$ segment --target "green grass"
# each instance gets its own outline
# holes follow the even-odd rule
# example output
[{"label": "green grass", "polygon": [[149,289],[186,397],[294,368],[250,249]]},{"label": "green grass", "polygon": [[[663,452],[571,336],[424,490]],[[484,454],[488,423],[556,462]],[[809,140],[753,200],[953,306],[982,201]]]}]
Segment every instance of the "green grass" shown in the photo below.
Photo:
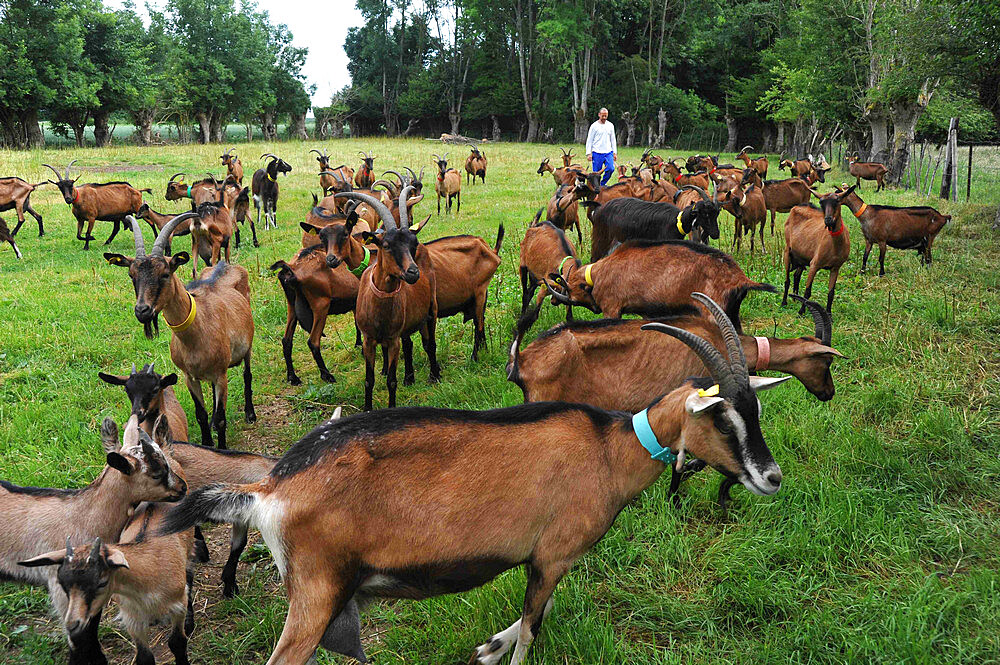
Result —
[{"label": "green grass", "polygon": [[[922,270],[914,252],[889,251],[886,276],[859,275],[862,238],[854,218],[848,218],[854,252],[841,273],[834,309],[834,345],[848,357],[833,366],[838,395],[821,404],[795,382],[764,395],[763,429],[786,478],[781,493],[764,499],[737,489],[727,516],[713,504],[718,475],[706,472],[686,485],[680,510],[672,509],[661,480],[622,513],[611,531],[573,570],[555,592],[556,607],[532,653],[531,663],[1000,663],[1000,458],[1000,345],[1000,287],[995,258],[1000,250],[989,207],[929,203],[954,216],[934,246],[934,267]],[[124,421],[129,407],[122,390],[99,382],[97,371],[120,373],[148,361],[169,372],[168,331],[147,341],[132,312],[135,298],[126,271],[107,264],[100,255],[111,224],[98,223],[93,250],[84,253],[68,208],[50,186],[32,196],[49,232],[40,240],[30,217],[17,239],[26,258],[18,263],[6,244],[0,254],[0,477],[22,484],[76,488],[89,482],[103,465],[97,427],[105,415]],[[278,231],[260,231],[262,248],[242,247],[233,258],[249,270],[256,330],[253,359],[258,424],[247,427],[238,411],[243,392],[239,372],[231,374],[229,420],[231,446],[280,453],[341,403],[350,414],[362,403],[364,371],[349,316],[330,319],[322,352],[338,383],[321,384],[301,331],[296,332],[294,357],[303,387],[286,385],[280,343],[285,317],[285,299],[267,265],[294,255],[317,176],[310,142],[245,145],[248,177],[256,155],[273,150],[295,168],[281,183]],[[554,189],[551,177],[534,175],[541,156],[558,157],[553,146],[502,144],[485,147],[490,161],[486,186],[463,186],[462,214],[431,217],[427,237],[470,231],[493,242],[499,222],[508,230],[487,313],[488,350],[477,365],[470,362],[472,328],[454,317],[438,326],[443,382],[428,386],[426,357],[416,350],[417,384],[399,389],[399,403],[486,409],[520,402],[520,390],[505,381],[506,348],[521,298],[516,273],[518,246],[528,222]],[[472,592],[423,602],[377,603],[364,614],[369,653],[380,663],[455,663],[520,612],[525,576],[515,570]],[[245,593],[235,600],[221,601],[216,568],[199,588],[192,658],[201,663],[264,662],[282,628],[286,605],[266,550],[249,550],[238,574]],[[165,182],[172,172],[218,170],[219,146],[0,152],[0,171],[38,181],[48,177],[40,163],[127,167],[113,174],[88,174],[93,179],[125,179],[156,194],[147,198],[156,210],[181,212],[186,205],[162,201]],[[62,640],[44,624],[47,604],[43,591],[0,583],[0,657],[6,662],[33,664],[64,661]],[[380,169],[425,165],[443,146],[418,139],[327,142],[334,163],[354,162],[358,149],[374,150]],[[744,307],[745,328],[755,333],[795,336],[812,332],[812,324],[772,296],[757,294]],[[781,286],[780,231],[767,239],[768,255],[736,256],[750,277]],[[890,190],[875,196],[867,182],[861,194],[870,203],[911,204],[929,202],[911,193]],[[119,658],[129,649],[108,620],[102,641]],[[562,312],[548,307],[534,333],[561,320]],[[132,240],[123,232],[111,250],[131,254]],[[722,213],[723,248],[730,246],[732,219]],[[182,389],[178,393],[197,439],[190,398]],[[450,146],[453,163],[460,168],[467,151]],[[818,301],[826,297],[824,272],[813,290]],[[374,394],[377,407],[388,400],[381,379]],[[620,157],[637,162],[641,149],[626,149]],[[430,187],[421,214],[435,209]]]}]

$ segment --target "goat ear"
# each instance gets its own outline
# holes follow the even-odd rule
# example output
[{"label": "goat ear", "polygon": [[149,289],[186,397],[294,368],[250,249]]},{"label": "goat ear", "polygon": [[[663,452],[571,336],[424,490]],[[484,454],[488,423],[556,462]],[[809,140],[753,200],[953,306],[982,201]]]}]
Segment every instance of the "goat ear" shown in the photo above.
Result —
[{"label": "goat ear", "polygon": [[419,233],[425,226],[429,220],[432,214],[428,214],[428,216],[421,222],[415,225],[410,227],[410,231],[415,234]]},{"label": "goat ear", "polygon": [[65,548],[39,555],[29,559],[17,562],[17,565],[25,567],[36,567],[61,564],[64,561],[66,553]]},{"label": "goat ear", "polygon": [[100,379],[109,384],[119,386],[123,386],[127,381],[128,377],[112,375],[102,372],[98,373]]},{"label": "goat ear", "polygon": [[131,475],[135,471],[129,460],[123,455],[117,452],[107,452],[107,465],[127,476]]},{"label": "goat ear", "polygon": [[133,261],[133,259],[120,254],[108,253],[104,253],[104,257],[109,264],[121,267],[130,267]]},{"label": "goat ear", "polygon": [[172,373],[161,377],[160,386],[161,390],[169,386],[176,385],[178,378],[177,373]]},{"label": "goat ear", "polygon": [[750,387],[756,392],[767,390],[788,381],[792,376],[774,377],[750,376]]},{"label": "goat ear", "polygon": [[701,396],[698,390],[695,390],[690,393],[685,402],[685,406],[687,413],[693,416],[697,416],[711,409],[718,404],[724,402],[723,398],[717,395],[711,396]]},{"label": "goat ear", "polygon": [[307,222],[300,222],[300,225],[303,230],[308,233],[317,234],[317,236],[319,232],[319,228]]},{"label": "goat ear", "polygon": [[171,272],[175,271],[176,269],[185,264],[190,260],[190,256],[188,252],[181,251],[170,257],[169,262]]},{"label": "goat ear", "polygon": [[364,231],[359,235],[361,235],[362,241],[366,244],[379,244],[379,240],[378,236],[373,233],[369,231]]},{"label": "goat ear", "polygon": [[117,548],[110,546],[106,546],[106,560],[110,568],[130,568],[129,564],[123,552]]},{"label": "goat ear", "polygon": [[813,351],[811,355],[818,356],[832,356],[838,358],[846,359],[848,357],[843,354],[835,349],[834,348],[822,345],[819,345],[817,349]]}]

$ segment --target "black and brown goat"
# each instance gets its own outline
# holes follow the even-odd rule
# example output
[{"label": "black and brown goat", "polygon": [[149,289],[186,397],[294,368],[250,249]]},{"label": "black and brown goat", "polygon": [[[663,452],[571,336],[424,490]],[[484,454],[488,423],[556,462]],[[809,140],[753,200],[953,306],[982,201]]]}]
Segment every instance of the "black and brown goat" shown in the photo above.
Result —
[{"label": "black and brown goat", "polygon": [[44,236],[43,217],[31,207],[30,196],[37,188],[52,181],[32,184],[18,177],[2,177],[0,181],[0,212],[14,209],[17,216],[17,223],[10,236],[16,236],[25,220],[25,211],[34,217],[38,224],[39,232],[39,237]]},{"label": "black and brown goat", "polygon": [[200,204],[195,211],[197,215],[191,221],[192,255],[192,279],[198,278],[198,262],[200,257],[209,266],[220,264],[223,249],[225,253],[225,261],[229,262],[231,238],[236,228],[231,211],[225,204],[221,191],[219,200]]},{"label": "black and brown goat", "polygon": [[6,223],[1,217],[0,219],[0,244],[6,242],[10,244],[13,249],[17,259],[21,259],[22,255],[16,244],[15,240]]},{"label": "black and brown goat", "polygon": [[866,204],[854,190],[858,185],[847,188],[846,184],[836,189],[840,193],[847,192],[842,201],[851,211],[858,220],[866,243],[861,270],[866,271],[867,261],[873,245],[879,245],[879,275],[885,275],[884,262],[887,246],[903,250],[915,250],[920,257],[921,265],[931,265],[931,248],[936,237],[951,218],[928,206],[899,207]]},{"label": "black and brown goat", "polygon": [[[127,267],[136,292],[135,315],[149,339],[158,334],[158,316],[161,311],[172,332],[170,347],[171,360],[185,375],[186,384],[192,397],[203,444],[212,445],[211,427],[217,432],[219,448],[226,448],[226,409],[228,390],[227,369],[243,362],[245,420],[251,424],[257,419],[252,402],[252,377],[250,365],[254,327],[251,311],[247,270],[221,260],[214,268],[203,271],[202,278],[185,286],[176,275],[176,270],[191,258],[185,251],[164,257],[165,245],[175,226],[186,219],[193,219],[198,213],[185,213],[175,218],[160,231],[149,254],[146,254],[140,227],[134,218],[128,217],[135,239],[135,258],[116,254],[104,254],[111,265]],[[210,424],[201,385],[202,380],[212,383],[214,411]]]},{"label": "black and brown goat", "polygon": [[[269,661],[275,665],[304,665],[319,645],[343,652],[331,633],[344,612],[373,596],[416,599],[467,590],[486,583],[505,570],[526,565],[528,581],[520,620],[479,645],[472,662],[495,665],[513,647],[512,665],[522,665],[552,603],[552,593],[573,564],[607,533],[618,515],[683,453],[698,457],[760,496],[777,493],[783,477],[763,438],[757,392],[787,380],[748,376],[736,333],[720,315],[726,357],[697,335],[659,323],[647,324],[651,334],[664,333],[680,338],[701,356],[712,378],[691,380],[654,401],[634,426],[632,414],[579,404],[545,402],[480,412],[420,407],[361,414],[318,426],[292,447],[267,478],[257,484],[216,486],[195,491],[168,516],[168,531],[182,531],[204,520],[247,521],[259,528],[276,561],[289,594],[289,611],[281,636]],[[651,431],[642,435],[657,440],[655,460],[637,437],[638,422]]]},{"label": "black and brown goat", "polygon": [[[105,418],[99,432],[108,463],[93,482],[80,489],[55,489],[17,486],[0,480],[0,512],[5,516],[0,522],[0,574],[9,580],[47,588],[55,615],[63,618],[66,614],[69,602],[53,568],[24,567],[17,564],[45,551],[63,547],[66,540],[85,542],[99,537],[106,542],[116,542],[136,507],[143,501],[177,501],[187,490],[182,468],[139,430],[137,417],[132,416],[124,429],[124,444],[118,439],[118,426],[109,418]],[[93,620],[68,633],[71,663],[102,665],[108,663],[101,650],[97,634],[99,620]]]},{"label": "black and brown goat", "polygon": [[654,203],[632,198],[618,198],[593,208],[591,212],[592,229],[592,247],[591,260],[596,261],[608,256],[614,243],[638,239],[655,241],[664,240],[681,240],[696,230],[705,237],[719,239],[718,216],[720,208],[717,202],[710,198],[701,189],[700,194],[696,192],[697,201],[683,208],[667,202]]},{"label": "black and brown goat", "polygon": [[263,169],[259,169],[254,173],[251,185],[254,205],[256,212],[256,223],[260,223],[260,215],[262,207],[265,215],[265,230],[269,225],[277,229],[276,216],[276,205],[279,194],[279,187],[276,179],[280,173],[288,173],[292,170],[290,164],[270,153],[265,153],[260,157],[271,159]]},{"label": "black and brown goat", "polygon": [[560,185],[554,192],[548,203],[546,213],[546,219],[564,231],[571,230],[575,225],[578,235],[578,243],[582,245],[582,231],[579,219],[579,202],[581,191],[576,185]]},{"label": "black and brown goat", "polygon": [[110,385],[123,386],[131,404],[131,414],[138,417],[140,428],[148,434],[152,434],[154,426],[161,415],[165,418],[169,436],[174,440],[186,441],[188,437],[188,428],[187,417],[176,396],[173,388],[178,379],[176,372],[162,376],[154,371],[152,362],[137,372],[133,363],[130,375],[121,376],[98,372],[99,378]]},{"label": "black and brown goat", "polygon": [[754,252],[755,232],[758,225],[762,249],[766,253],[764,242],[764,233],[767,217],[767,207],[762,188],[753,182],[755,176],[759,181],[759,174],[755,169],[749,168],[744,171],[744,176],[735,187],[725,192],[721,199],[723,208],[733,215],[735,222],[733,244],[739,252],[744,234],[749,234],[750,240],[750,252]]},{"label": "black and brown goat", "polygon": [[459,172],[453,168],[448,168],[447,163],[448,152],[443,157],[433,154],[438,171],[435,186],[437,197],[437,211],[440,216],[441,209],[441,198],[446,198],[446,212],[451,213],[452,199],[457,199],[457,206],[456,213],[460,213],[461,203],[461,180]]},{"label": "black and brown goat", "polygon": [[766,179],[769,163],[767,157],[763,155],[755,159],[750,158],[748,151],[753,149],[753,146],[747,145],[736,155],[736,159],[742,160],[747,168],[753,168],[758,174],[761,179]]},{"label": "black and brown goat", "polygon": [[[842,201],[853,192],[854,186],[848,190],[821,195],[813,190],[809,191],[821,200],[819,208],[809,205],[794,206],[786,221],[784,229],[785,245],[784,253],[785,281],[782,305],[787,303],[791,271],[795,272],[793,293],[798,294],[802,271],[808,268],[804,297],[808,300],[811,296],[812,284],[817,272],[822,269],[830,270],[826,311],[831,312],[839,269],[850,256],[850,241],[848,229],[841,216]],[[806,307],[804,302],[799,312],[804,313]]]},{"label": "black and brown goat", "polygon": [[235,180],[241,187],[244,174],[242,163],[238,156],[235,153],[235,148],[230,148],[220,156],[223,165],[227,167],[227,175]]},{"label": "black and brown goat", "polygon": [[[565,268],[568,263],[577,267],[581,265],[574,248],[562,229],[547,220],[540,220],[543,211],[541,208],[536,214],[534,220],[527,230],[520,246],[519,272],[522,291],[522,303],[521,312],[526,311],[539,286],[547,280],[550,273],[566,275]],[[550,294],[545,290],[537,294],[539,303]],[[572,319],[572,307],[567,307],[567,320]]]},{"label": "black and brown goat", "polygon": [[766,207],[770,214],[770,227],[771,235],[774,235],[776,212],[789,213],[795,206],[808,204],[811,196],[810,187],[803,178],[794,177],[782,180],[768,180],[764,181],[763,193]]},{"label": "black and brown goat", "polygon": [[437,285],[434,265],[426,247],[417,241],[417,233],[422,227],[410,229],[404,201],[411,191],[407,186],[400,194],[400,224],[398,228],[388,208],[373,197],[355,192],[335,195],[366,202],[379,213],[384,229],[364,234],[365,242],[376,245],[378,251],[374,263],[362,274],[355,311],[356,325],[362,335],[366,368],[365,391],[365,411],[371,411],[375,379],[374,372],[377,345],[383,347],[390,407],[396,406],[396,372],[401,344],[404,352],[404,385],[414,382],[411,334],[419,331],[423,347],[428,356],[430,367],[430,382],[437,382],[441,377],[436,355]]},{"label": "black and brown goat", "polygon": [[662,175],[662,170],[665,163],[661,157],[652,154],[652,148],[647,148],[643,153],[640,159],[640,163],[645,164],[651,171],[655,177],[661,175]]},{"label": "black and brown goat", "polygon": [[691,304],[690,295],[691,291],[702,291],[721,304],[739,331],[739,307],[750,290],[776,291],[773,286],[750,280],[730,256],[708,246],[682,241],[631,240],[622,244],[612,253],[596,262],[569,269],[565,277],[550,272],[549,280],[565,289],[565,294],[552,290],[553,299],[561,304],[582,306],[611,318],[619,318],[624,314],[637,314],[647,317],[657,316],[670,308]]},{"label": "black and brown goat", "polygon": [[[317,155],[316,159],[319,166],[319,183],[324,197],[328,195],[331,191],[342,191],[338,185],[338,181],[334,178],[334,174],[330,167],[329,158],[326,148],[321,151],[312,148],[309,152]],[[338,167],[337,172],[343,180],[350,181],[350,177],[346,177],[339,171],[345,166]]]},{"label": "black and brown goat", "polygon": [[374,168],[374,162],[375,156],[370,152],[359,152],[363,161],[354,175],[354,183],[357,188],[371,188],[376,179]]},{"label": "black and brown goat", "polygon": [[470,144],[470,155],[466,158],[465,168],[467,175],[467,185],[470,177],[474,185],[476,177],[480,177],[485,185],[486,170],[488,162],[484,152],[479,149],[475,144]]},{"label": "black and brown goat", "polygon": [[[66,169],[65,175],[61,176],[51,165],[43,164],[57,175],[58,181],[48,181],[58,187],[66,203],[72,206],[72,213],[77,221],[77,239],[85,241],[84,249],[89,251],[89,242],[96,239],[91,235],[96,221],[111,221],[114,226],[111,234],[104,244],[110,244],[119,231],[126,216],[136,214],[143,203],[142,192],[152,193],[151,189],[136,189],[126,182],[90,183],[78,186],[74,184],[80,178],[70,179],[70,168],[76,160],[72,161]],[[84,223],[87,224],[86,237],[81,235]]]},{"label": "black and brown goat", "polygon": [[199,203],[217,199],[218,190],[218,184],[214,177],[205,178],[191,183],[186,183],[186,173],[181,172],[173,174],[167,184],[165,200],[172,201],[188,198],[192,200],[192,211]]},{"label": "black and brown goat", "polygon": [[849,163],[849,173],[856,178],[856,185],[860,192],[860,182],[863,179],[877,182],[875,192],[881,191],[885,186],[885,177],[888,172],[887,166],[879,162],[863,162],[859,161],[859,155],[856,152],[848,157]]}]

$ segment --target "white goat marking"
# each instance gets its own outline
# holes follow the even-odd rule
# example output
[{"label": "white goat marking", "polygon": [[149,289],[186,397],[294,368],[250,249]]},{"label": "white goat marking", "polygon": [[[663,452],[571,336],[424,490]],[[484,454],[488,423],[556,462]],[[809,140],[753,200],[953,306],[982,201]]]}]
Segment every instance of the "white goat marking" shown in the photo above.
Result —
[{"label": "white goat marking", "polygon": [[260,532],[271,553],[283,581],[287,570],[287,560],[281,526],[284,511],[284,507],[279,500],[269,497],[261,497],[257,496],[256,505],[253,511],[252,523]]}]

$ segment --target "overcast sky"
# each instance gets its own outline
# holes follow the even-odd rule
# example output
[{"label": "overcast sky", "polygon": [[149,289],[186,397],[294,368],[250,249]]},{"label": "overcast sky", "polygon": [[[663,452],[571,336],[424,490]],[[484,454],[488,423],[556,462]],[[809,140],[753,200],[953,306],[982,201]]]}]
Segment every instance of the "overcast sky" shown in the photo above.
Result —
[{"label": "overcast sky", "polygon": [[[335,91],[350,83],[350,77],[347,69],[348,59],[343,47],[348,28],[363,25],[363,19],[352,0],[257,0],[258,8],[268,12],[273,23],[285,23],[293,34],[295,46],[309,48],[309,54],[303,71],[309,84],[315,84],[317,88],[313,96],[313,105],[326,106]],[[118,8],[125,4],[125,0],[104,0],[109,7]],[[145,3],[141,0],[136,3],[138,13],[145,17]],[[150,0],[151,6],[163,7],[165,0]]]}]

